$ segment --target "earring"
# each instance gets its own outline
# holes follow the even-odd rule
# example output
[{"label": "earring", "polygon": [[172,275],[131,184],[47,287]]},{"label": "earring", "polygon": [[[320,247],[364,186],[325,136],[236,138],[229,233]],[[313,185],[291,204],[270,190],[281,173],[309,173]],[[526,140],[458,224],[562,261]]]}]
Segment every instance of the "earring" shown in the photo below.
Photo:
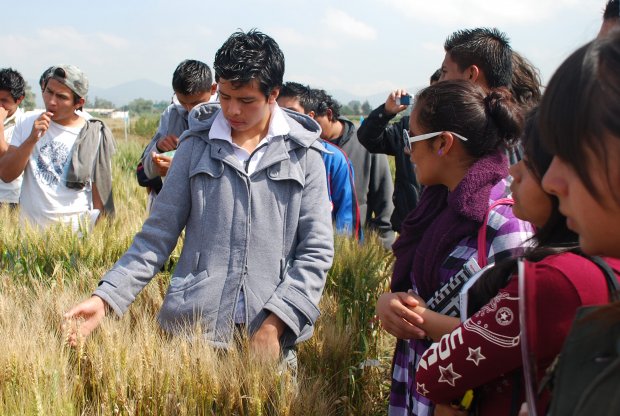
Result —
[{"label": "earring", "polygon": [[443,155],[443,151],[441,148],[438,152],[438,155],[441,156]]}]

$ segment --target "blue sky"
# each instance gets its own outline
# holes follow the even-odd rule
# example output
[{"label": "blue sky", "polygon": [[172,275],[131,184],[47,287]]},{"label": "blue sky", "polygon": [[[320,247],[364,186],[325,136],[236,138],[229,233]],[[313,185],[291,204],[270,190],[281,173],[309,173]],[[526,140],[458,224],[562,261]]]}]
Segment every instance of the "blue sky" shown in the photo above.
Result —
[{"label": "blue sky", "polygon": [[239,28],[246,30],[255,27],[273,37],[283,49],[286,60],[285,80],[294,80],[330,90],[343,90],[361,97],[402,87],[427,85],[429,75],[439,67],[444,55],[442,44],[446,37],[457,29],[481,26],[494,26],[507,33],[514,49],[522,53],[539,67],[545,82],[569,53],[595,36],[599,30],[605,0],[355,0],[326,1],[274,0],[217,2],[205,0],[167,1],[45,1],[10,2],[9,15],[3,22],[3,41],[0,45],[0,67],[11,66],[20,71],[26,79],[37,79],[43,70],[52,64],[71,63],[81,67],[88,76],[92,85],[105,88],[138,79],[147,79],[169,86],[173,70],[180,61],[187,58],[199,59],[211,65],[215,52],[230,34]]}]

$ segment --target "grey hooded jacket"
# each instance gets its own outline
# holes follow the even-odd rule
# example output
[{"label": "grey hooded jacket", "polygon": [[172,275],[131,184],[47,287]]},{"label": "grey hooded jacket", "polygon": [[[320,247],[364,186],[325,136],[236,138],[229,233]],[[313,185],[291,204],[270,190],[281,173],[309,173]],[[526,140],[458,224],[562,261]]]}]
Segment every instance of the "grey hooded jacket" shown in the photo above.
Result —
[{"label": "grey hooded jacket", "polygon": [[[158,130],[144,150],[141,159],[142,164],[144,168],[144,172],[147,178],[152,179],[160,177],[151,156],[151,152],[162,153],[157,147],[157,142],[164,137],[171,135],[181,137],[182,133],[189,128],[188,113],[180,104],[173,103],[168,106],[161,115]],[[203,111],[214,115],[220,107],[219,103],[206,103],[202,105]]]},{"label": "grey hooded jacket", "polygon": [[151,214],[129,249],[103,278],[94,294],[104,299],[117,314],[123,314],[141,290],[158,271],[176,245],[179,236],[185,228],[185,243],[165,297],[158,319],[165,331],[176,332],[189,323],[199,322],[207,339],[217,346],[228,347],[233,339],[234,330],[233,317],[240,290],[244,292],[247,329],[251,336],[271,311],[289,326],[280,341],[284,349],[310,337],[319,312],[318,305],[333,257],[333,234],[321,145],[318,141],[320,127],[308,117],[292,112],[285,113],[292,131],[286,136],[273,137],[255,172],[249,177],[237,160],[230,142],[208,139],[209,130],[215,118],[201,106],[192,110],[188,131],[183,134],[165,184],[154,204]]}]

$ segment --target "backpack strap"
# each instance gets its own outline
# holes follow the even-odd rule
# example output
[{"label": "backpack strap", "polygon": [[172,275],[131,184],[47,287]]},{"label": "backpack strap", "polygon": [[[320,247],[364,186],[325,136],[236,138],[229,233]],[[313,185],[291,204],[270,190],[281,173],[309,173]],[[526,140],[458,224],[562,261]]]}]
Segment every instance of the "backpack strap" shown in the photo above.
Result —
[{"label": "backpack strap", "polygon": [[511,198],[502,198],[493,202],[490,206],[485,216],[482,224],[478,232],[477,245],[478,256],[477,260],[478,264],[481,268],[485,267],[488,263],[487,252],[486,245],[487,247],[487,227],[490,214],[493,209],[500,205],[514,205],[514,200]]},{"label": "backpack strap", "polygon": [[585,256],[589,259],[599,267],[605,277],[608,289],[611,302],[620,301],[620,285],[617,279],[616,274],[613,270],[601,257],[595,256]]}]

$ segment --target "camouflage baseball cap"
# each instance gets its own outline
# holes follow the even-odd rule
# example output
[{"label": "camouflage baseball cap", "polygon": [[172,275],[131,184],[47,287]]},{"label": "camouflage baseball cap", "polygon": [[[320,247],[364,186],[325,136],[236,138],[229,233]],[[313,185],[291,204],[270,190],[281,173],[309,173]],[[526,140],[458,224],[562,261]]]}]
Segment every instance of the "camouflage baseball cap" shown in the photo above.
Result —
[{"label": "camouflage baseball cap", "polygon": [[83,98],[87,95],[89,83],[87,78],[83,72],[77,67],[73,65],[58,65],[53,68],[51,77],[61,83],[68,87],[80,97]]}]

